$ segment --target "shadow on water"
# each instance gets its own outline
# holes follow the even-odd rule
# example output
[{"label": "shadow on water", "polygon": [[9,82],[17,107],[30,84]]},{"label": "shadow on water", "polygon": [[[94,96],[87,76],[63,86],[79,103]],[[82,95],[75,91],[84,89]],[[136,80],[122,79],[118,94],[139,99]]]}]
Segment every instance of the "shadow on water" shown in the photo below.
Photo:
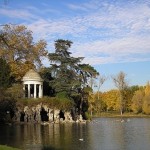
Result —
[{"label": "shadow on water", "polygon": [[51,146],[45,146],[41,149],[44,150],[60,150],[62,149],[55,148]]}]

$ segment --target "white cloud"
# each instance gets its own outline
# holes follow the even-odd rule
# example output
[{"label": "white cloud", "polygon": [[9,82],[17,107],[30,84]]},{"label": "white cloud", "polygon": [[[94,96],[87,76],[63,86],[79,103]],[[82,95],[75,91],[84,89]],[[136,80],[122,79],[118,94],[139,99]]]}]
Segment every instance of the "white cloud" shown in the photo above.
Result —
[{"label": "white cloud", "polygon": [[26,10],[20,9],[13,10],[11,9],[0,9],[0,14],[4,16],[6,16],[10,18],[15,18],[19,19],[26,20],[38,19],[39,18],[35,15],[34,15],[30,12]]},{"label": "white cloud", "polygon": [[87,8],[86,8],[82,6],[71,4],[66,5],[71,9],[75,10],[79,10],[88,11]]},{"label": "white cloud", "polygon": [[83,43],[81,43],[74,47],[74,56],[81,56],[85,57],[85,61],[86,63],[95,64],[114,63],[129,62],[148,61],[150,61],[150,45],[149,40],[150,42],[150,36],[145,38],[143,37],[128,37],[120,39],[115,39],[111,41],[108,40],[104,41],[99,41],[88,43],[81,44]]},{"label": "white cloud", "polygon": [[[37,38],[45,38],[48,42],[51,41],[50,43],[59,38],[69,39],[73,39],[75,44],[72,48],[75,57],[82,56],[86,57],[85,62],[93,64],[110,63],[130,62],[137,61],[143,61],[150,60],[150,12],[150,8],[147,2],[143,0],[143,3],[136,3],[136,1],[128,2],[127,6],[122,6],[117,3],[110,3],[107,1],[101,2],[98,0],[92,0],[87,3],[81,3],[80,5],[70,4],[66,5],[72,10],[80,10],[85,12],[81,15],[78,15],[74,17],[67,15],[62,18],[53,18],[48,15],[44,19],[40,14],[36,15],[33,13],[38,11],[37,8],[29,7],[26,9],[15,10],[1,9],[0,14],[13,18],[16,18],[33,21],[29,25],[28,21],[26,24],[33,32]],[[48,11],[59,12],[56,10],[50,10]],[[144,57],[143,54],[147,54],[147,57]],[[139,57],[142,55],[143,57]]]}]

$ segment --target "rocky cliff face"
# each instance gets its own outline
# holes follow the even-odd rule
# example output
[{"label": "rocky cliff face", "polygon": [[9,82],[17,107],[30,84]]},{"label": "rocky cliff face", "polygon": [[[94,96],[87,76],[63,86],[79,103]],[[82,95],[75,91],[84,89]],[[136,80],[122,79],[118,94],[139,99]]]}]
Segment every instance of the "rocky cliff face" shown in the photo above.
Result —
[{"label": "rocky cliff face", "polygon": [[54,122],[52,123],[67,122],[82,122],[83,120],[81,115],[75,117],[73,116],[71,111],[66,111],[55,109],[53,109],[42,103],[32,107],[26,106],[23,108],[18,107],[15,112],[15,114],[13,118],[13,121],[17,122],[32,123],[40,123],[45,122],[49,123]]}]

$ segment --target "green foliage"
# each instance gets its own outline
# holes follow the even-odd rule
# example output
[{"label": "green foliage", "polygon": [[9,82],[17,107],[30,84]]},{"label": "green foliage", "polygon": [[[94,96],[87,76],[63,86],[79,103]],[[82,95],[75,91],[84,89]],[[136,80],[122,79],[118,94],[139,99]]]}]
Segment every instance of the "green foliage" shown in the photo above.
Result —
[{"label": "green foliage", "polygon": [[85,112],[85,119],[87,120],[91,120],[92,118],[92,116],[87,112]]},{"label": "green foliage", "polygon": [[93,90],[91,87],[87,86],[83,88],[83,92],[89,94],[89,92],[92,92]]},{"label": "green foliage", "polygon": [[63,91],[64,92],[60,92],[56,94],[56,97],[60,99],[69,99],[68,94],[67,96],[67,92]]},{"label": "green foliage", "polygon": [[87,103],[88,98],[88,94],[91,90],[88,86],[87,88],[88,79],[91,78],[95,78],[98,73],[93,67],[88,64],[80,64],[83,59],[83,57],[78,57],[76,58],[71,56],[71,52],[69,50],[72,44],[72,42],[68,40],[66,40],[58,39],[55,43],[55,53],[49,53],[48,56],[52,64],[51,65],[50,71],[53,78],[49,83],[55,91],[56,93],[56,97],[65,98],[72,100],[73,99],[80,113],[80,114],[86,111],[88,106],[88,101]]},{"label": "green foliage", "polygon": [[10,86],[11,80],[10,72],[10,68],[6,61],[4,59],[0,58],[0,88],[8,88],[6,87]]},{"label": "green foliage", "polygon": [[41,104],[49,106],[51,108],[63,110],[70,110],[74,105],[74,104],[71,100],[64,98],[64,99],[56,97],[44,97],[41,99],[18,99],[16,104],[18,108],[19,107],[21,109],[22,109],[26,106],[31,107],[38,106],[36,105]]},{"label": "green foliage", "polygon": [[75,58],[70,56],[71,52],[69,52],[69,48],[71,47],[72,42],[67,40],[60,40],[62,39],[55,41],[55,53],[50,53],[49,56],[50,61],[53,63],[51,69],[52,75],[54,78],[54,79],[51,83],[56,92],[57,93],[65,91],[66,92],[69,94],[72,89],[72,87],[77,86],[79,86],[79,81],[78,83],[77,76],[75,70],[76,64],[80,62],[82,58]]},{"label": "green foliage", "polygon": [[13,99],[7,98],[3,98],[5,99],[1,99],[0,102],[0,114],[1,118],[0,116],[0,122],[9,122],[10,121],[10,117],[12,116],[9,116],[13,114],[16,107],[16,101]]},{"label": "green foliage", "polygon": [[46,96],[54,96],[55,93],[53,88],[52,87],[49,83],[49,82],[53,80],[51,73],[50,68],[41,68],[40,70],[40,74],[43,80],[44,80],[43,85],[43,95]]},{"label": "green foliage", "polygon": [[49,53],[49,60],[52,62],[51,67],[52,65],[51,70],[52,76],[54,79],[54,80],[50,82],[55,90],[56,92],[57,93],[65,91],[68,95],[68,97],[71,93],[72,92],[78,92],[78,89],[81,88],[81,85],[84,85],[84,87],[86,82],[87,84],[87,79],[90,77],[96,77],[97,72],[93,67],[88,64],[81,64],[81,62],[83,59],[83,57],[78,57],[76,58],[71,56],[71,52],[69,50],[70,46],[71,48],[72,43],[71,41],[59,39],[60,40],[55,41],[55,53]]},{"label": "green foliage", "polygon": [[4,94],[8,97],[15,99],[22,98],[24,96],[23,85],[21,84],[13,84],[12,86],[7,89],[5,93],[7,94]]},{"label": "green foliage", "polygon": [[19,149],[11,147],[4,145],[0,145],[0,150],[19,150]]},{"label": "green foliage", "polygon": [[127,113],[128,112],[132,111],[132,105],[131,107],[132,103],[132,100],[135,93],[135,92],[139,90],[141,88],[137,85],[133,86],[132,86],[125,89],[124,97],[125,101],[124,109]]}]

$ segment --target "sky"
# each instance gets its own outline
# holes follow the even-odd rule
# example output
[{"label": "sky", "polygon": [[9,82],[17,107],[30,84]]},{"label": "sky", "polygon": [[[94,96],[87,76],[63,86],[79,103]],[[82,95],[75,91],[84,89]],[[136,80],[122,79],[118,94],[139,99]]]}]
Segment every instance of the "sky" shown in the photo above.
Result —
[{"label": "sky", "polygon": [[[54,41],[58,39],[71,40],[73,44],[70,50],[72,52],[72,56],[77,57],[85,57],[82,63],[88,63],[94,67],[98,72],[99,70],[101,76],[105,76],[108,78],[101,87],[101,91],[106,91],[115,88],[114,84],[111,79],[111,75],[116,76],[121,70],[126,74],[126,78],[130,86],[135,85],[145,85],[150,79],[150,0],[0,0],[0,25],[9,23],[19,25],[25,25],[29,30],[33,31],[33,36],[35,41],[42,39],[46,40],[48,45],[47,48],[49,52],[54,52]],[[49,62],[45,60],[44,65],[49,67]]]}]

